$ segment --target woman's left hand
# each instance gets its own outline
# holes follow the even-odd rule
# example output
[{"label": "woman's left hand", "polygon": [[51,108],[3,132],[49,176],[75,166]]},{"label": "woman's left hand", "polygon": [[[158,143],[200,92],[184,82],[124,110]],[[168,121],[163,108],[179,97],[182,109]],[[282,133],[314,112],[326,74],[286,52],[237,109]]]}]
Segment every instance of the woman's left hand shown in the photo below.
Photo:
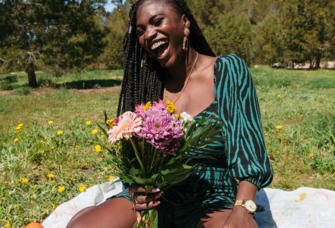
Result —
[{"label": "woman's left hand", "polygon": [[232,211],[230,215],[228,217],[222,228],[258,228],[258,227],[254,219],[252,214],[247,213],[247,211],[241,206],[234,206]]}]

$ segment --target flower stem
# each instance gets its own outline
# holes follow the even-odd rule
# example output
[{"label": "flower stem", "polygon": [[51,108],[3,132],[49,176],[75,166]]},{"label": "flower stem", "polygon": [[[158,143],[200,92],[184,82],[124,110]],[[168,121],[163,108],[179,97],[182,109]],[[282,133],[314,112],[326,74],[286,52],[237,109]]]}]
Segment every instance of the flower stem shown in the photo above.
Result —
[{"label": "flower stem", "polygon": [[151,164],[149,172],[153,167],[153,164],[156,153],[157,149],[155,147],[154,153]]},{"label": "flower stem", "polygon": [[141,167],[143,174],[146,175],[146,173],[142,162],[140,157],[139,156],[136,146],[131,138],[129,138],[130,141],[134,149],[136,157]]}]

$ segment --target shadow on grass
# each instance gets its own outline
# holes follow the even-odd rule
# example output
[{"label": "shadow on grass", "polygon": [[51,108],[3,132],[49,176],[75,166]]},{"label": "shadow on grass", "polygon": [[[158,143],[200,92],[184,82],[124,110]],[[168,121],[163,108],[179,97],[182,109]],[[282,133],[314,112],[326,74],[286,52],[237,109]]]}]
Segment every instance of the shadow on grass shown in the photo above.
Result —
[{"label": "shadow on grass", "polygon": [[105,79],[107,80],[99,79],[95,79],[91,80],[87,80],[75,81],[64,83],[56,83],[54,84],[54,88],[58,88],[63,87],[70,89],[87,89],[103,87],[110,87],[117,86],[121,85],[122,80],[120,79]]}]

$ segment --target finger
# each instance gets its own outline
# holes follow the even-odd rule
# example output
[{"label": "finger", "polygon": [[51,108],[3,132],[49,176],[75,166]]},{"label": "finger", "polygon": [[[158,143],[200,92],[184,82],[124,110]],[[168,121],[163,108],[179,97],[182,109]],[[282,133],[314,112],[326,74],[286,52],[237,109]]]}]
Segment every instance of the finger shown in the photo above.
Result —
[{"label": "finger", "polygon": [[162,192],[158,192],[160,193],[146,195],[142,196],[138,196],[137,195],[136,200],[138,204],[143,204],[148,203],[152,201],[156,200],[164,193]]},{"label": "finger", "polygon": [[136,211],[136,216],[138,224],[139,223],[141,222],[141,213],[138,211]]},{"label": "finger", "polygon": [[147,210],[159,205],[160,203],[160,201],[151,201],[151,202],[143,204],[136,204],[135,206],[136,210],[140,211],[143,210]]}]

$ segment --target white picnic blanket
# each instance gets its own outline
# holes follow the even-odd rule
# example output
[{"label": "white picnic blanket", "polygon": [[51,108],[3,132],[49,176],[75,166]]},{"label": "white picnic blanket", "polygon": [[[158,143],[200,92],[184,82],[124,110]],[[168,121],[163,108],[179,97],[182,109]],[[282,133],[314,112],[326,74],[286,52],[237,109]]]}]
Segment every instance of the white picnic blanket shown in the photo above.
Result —
[{"label": "white picnic blanket", "polygon": [[[285,191],[277,189],[266,188],[259,191],[256,197],[256,204],[264,207],[264,211],[256,213],[255,218],[259,228],[335,228],[335,192],[328,190],[303,187],[293,191]],[[70,219],[79,211],[86,207],[100,204],[113,195],[117,194],[122,191],[122,185],[120,182],[111,185],[110,181],[102,184],[91,187],[69,201],[58,206],[53,212],[42,224],[44,228],[65,228]]]}]

